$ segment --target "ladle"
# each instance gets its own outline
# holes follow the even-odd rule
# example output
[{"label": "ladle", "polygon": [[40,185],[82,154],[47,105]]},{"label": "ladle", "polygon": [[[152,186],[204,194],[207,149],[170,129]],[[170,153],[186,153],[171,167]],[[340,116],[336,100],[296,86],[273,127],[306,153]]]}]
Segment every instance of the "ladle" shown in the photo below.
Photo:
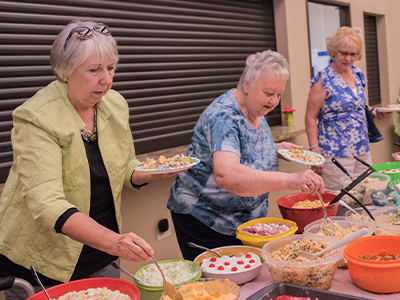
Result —
[{"label": "ladle", "polygon": [[37,282],[41,287],[44,292],[49,300],[51,300],[51,299],[43,285],[40,280],[33,266],[32,265],[30,269],[32,274]]},{"label": "ladle", "polygon": [[367,234],[368,233],[368,229],[367,228],[363,228],[348,236],[346,237],[337,242],[323,250],[315,254],[312,254],[308,252],[302,251],[301,250],[293,252],[286,256],[285,260],[294,255],[298,256],[299,255],[300,255],[308,259],[313,260],[318,257],[324,254],[329,252],[346,245],[351,242]]},{"label": "ladle", "polygon": [[197,248],[208,251],[213,253],[219,257],[220,257],[222,256],[218,253],[210,249],[203,246],[201,246],[191,242],[188,242],[188,245],[192,247]]},{"label": "ladle", "polygon": [[136,281],[143,284],[141,281],[129,272],[123,268],[118,264],[114,261],[112,263],[111,261],[111,266],[112,266],[125,274],[129,276]]}]

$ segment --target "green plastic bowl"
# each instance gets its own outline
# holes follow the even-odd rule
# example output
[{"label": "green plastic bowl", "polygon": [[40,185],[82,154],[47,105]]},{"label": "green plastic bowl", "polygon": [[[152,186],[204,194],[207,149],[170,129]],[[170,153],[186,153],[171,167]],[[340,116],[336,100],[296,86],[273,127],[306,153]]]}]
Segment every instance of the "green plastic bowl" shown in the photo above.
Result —
[{"label": "green plastic bowl", "polygon": [[[386,163],[381,163],[372,165],[372,166],[377,172],[385,170],[400,169],[400,162],[384,162]],[[383,173],[387,175],[391,178],[391,181],[396,180],[400,180],[400,172],[398,173]],[[387,189],[388,188],[391,188],[388,183]]]},{"label": "green plastic bowl", "polygon": [[[138,288],[140,292],[140,300],[159,300],[162,295],[163,291],[163,286],[151,286],[147,285],[134,281],[134,283]],[[188,262],[192,264],[194,269],[197,270],[197,274],[191,279],[178,285],[174,285],[178,288],[186,284],[199,280],[202,274],[202,270],[200,266],[196,263],[192,261],[180,259],[172,259],[168,260],[158,261],[159,266],[164,263],[180,261]],[[139,269],[135,274],[135,277],[139,277],[139,274],[144,270],[148,268],[152,264],[149,264]]]}]

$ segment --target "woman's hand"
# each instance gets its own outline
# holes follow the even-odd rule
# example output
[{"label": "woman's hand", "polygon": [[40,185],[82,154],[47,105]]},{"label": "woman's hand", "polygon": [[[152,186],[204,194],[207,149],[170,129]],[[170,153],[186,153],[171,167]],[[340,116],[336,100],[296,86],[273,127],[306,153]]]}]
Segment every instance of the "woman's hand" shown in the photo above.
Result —
[{"label": "woman's hand", "polygon": [[323,193],[325,186],[322,178],[313,171],[311,170],[306,170],[301,172],[289,174],[285,182],[289,188],[289,189],[294,190],[300,190],[305,193],[314,194],[318,191]]},{"label": "woman's hand", "polygon": [[131,233],[117,235],[114,239],[112,239],[110,247],[111,251],[110,252],[119,257],[123,259],[135,262],[142,262],[151,260],[151,256],[155,254],[151,246],[141,238],[135,234],[131,232]]},{"label": "woman's hand", "polygon": [[375,118],[379,120],[379,119],[383,119],[386,115],[393,113],[391,112],[380,112],[375,109],[374,110],[373,108],[372,113],[374,117]]}]

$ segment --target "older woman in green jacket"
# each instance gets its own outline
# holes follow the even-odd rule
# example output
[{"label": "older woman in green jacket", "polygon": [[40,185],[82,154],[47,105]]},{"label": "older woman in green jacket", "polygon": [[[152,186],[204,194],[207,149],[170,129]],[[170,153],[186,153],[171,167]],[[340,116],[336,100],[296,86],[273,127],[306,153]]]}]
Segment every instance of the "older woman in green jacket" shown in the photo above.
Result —
[{"label": "older woman in green jacket", "polygon": [[[127,102],[120,94],[111,89],[118,56],[116,43],[107,25],[76,20],[68,24],[56,38],[51,51],[51,63],[58,79],[41,90],[13,112],[12,142],[14,154],[14,161],[0,201],[0,277],[17,276],[36,284],[29,272],[29,267],[34,265],[46,287],[86,277],[119,277],[119,272],[110,267],[110,263],[119,258],[134,261],[147,261],[154,252],[150,245],[134,233],[121,234],[121,193],[123,186],[137,189],[149,182],[172,176],[177,174],[150,175],[134,171],[141,163],[136,158],[129,122],[129,114]],[[6,299],[22,299],[26,297],[13,288],[6,292]]]}]

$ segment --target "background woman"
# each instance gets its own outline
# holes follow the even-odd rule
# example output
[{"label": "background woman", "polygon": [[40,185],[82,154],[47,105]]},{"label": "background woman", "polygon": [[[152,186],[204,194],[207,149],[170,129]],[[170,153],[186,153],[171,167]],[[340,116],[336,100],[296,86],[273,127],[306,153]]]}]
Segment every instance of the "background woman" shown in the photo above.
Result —
[{"label": "background woman", "polygon": [[[346,168],[351,175],[359,174],[367,168],[352,157],[356,156],[371,165],[371,160],[367,121],[364,107],[366,106],[366,97],[364,92],[367,81],[361,70],[354,65],[355,60],[361,60],[363,44],[357,30],[349,27],[340,27],[330,38],[327,45],[328,55],[333,59],[332,63],[318,73],[311,81],[312,85],[309,94],[305,119],[306,130],[311,151],[322,154],[326,159],[324,165],[312,166],[313,170],[322,176],[327,187],[335,187],[340,186],[343,173],[331,160],[334,156]],[[385,114],[373,110],[374,117],[378,119],[383,118]]]},{"label": "background woman", "polygon": [[[41,90],[13,112],[12,142],[14,153],[14,161],[4,188],[0,204],[0,277],[13,276],[28,280],[39,291],[37,284],[28,270],[33,265],[46,287],[73,280],[89,277],[119,277],[119,272],[109,265],[119,257],[131,261],[147,261],[154,252],[150,245],[134,233],[121,234],[121,194],[123,186],[137,189],[149,182],[176,175],[148,175],[142,172],[133,172],[141,163],[136,159],[129,122],[129,114],[127,102],[122,96],[111,88],[118,57],[116,41],[111,35],[110,28],[103,24],[76,20],[67,25],[56,38],[51,51],[51,64],[58,79]],[[27,295],[16,288],[5,291],[7,299],[24,299]]]},{"label": "background woman", "polygon": [[186,154],[199,158],[201,162],[184,173],[179,174],[172,187],[168,203],[181,251],[185,259],[194,259],[202,250],[188,247],[189,241],[211,248],[241,243],[235,236],[234,228],[247,221],[268,215],[268,192],[287,189],[302,190],[307,193],[323,192],[324,186],[322,178],[310,170],[291,174],[278,172],[278,157],[276,148],[296,148],[300,147],[290,143],[275,144],[269,127],[264,117],[277,106],[284,91],[286,82],[289,77],[289,68],[286,59],[279,53],[269,50],[251,55],[246,59],[246,66],[236,88],[228,91],[215,99],[201,115],[194,129],[194,136]]}]

